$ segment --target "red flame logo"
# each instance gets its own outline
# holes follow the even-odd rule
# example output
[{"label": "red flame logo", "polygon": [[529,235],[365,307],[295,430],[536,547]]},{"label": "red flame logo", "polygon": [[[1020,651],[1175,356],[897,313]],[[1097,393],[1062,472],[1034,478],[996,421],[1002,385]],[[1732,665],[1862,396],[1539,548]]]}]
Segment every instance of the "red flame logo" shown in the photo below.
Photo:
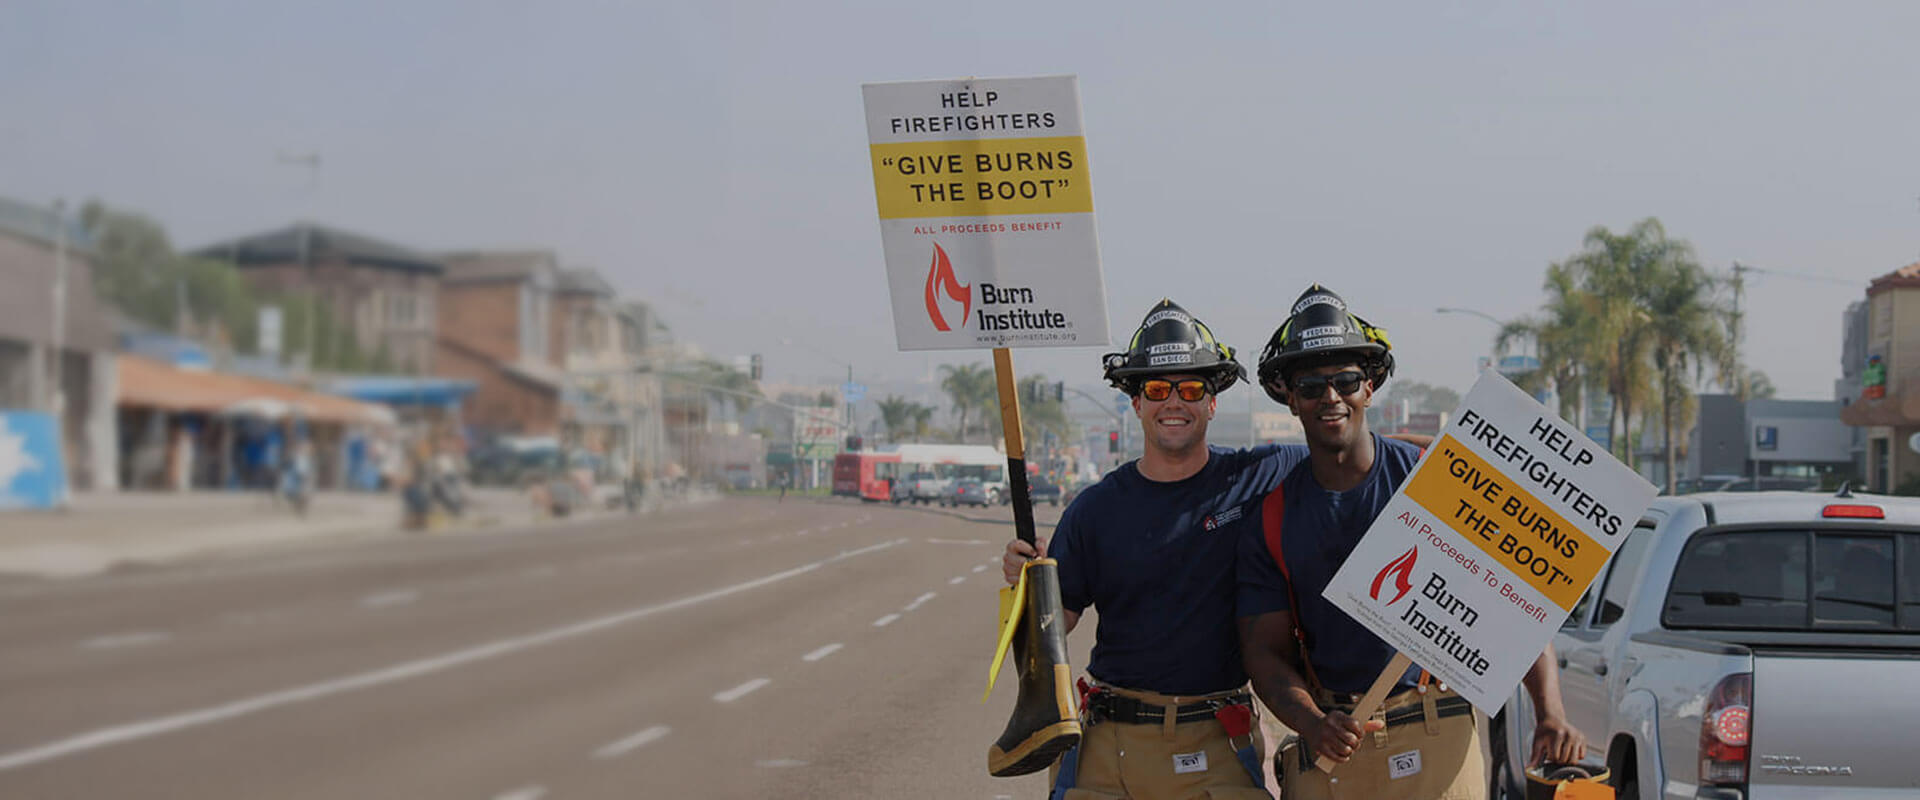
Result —
[{"label": "red flame logo", "polygon": [[1394,577],[1397,594],[1385,605],[1392,605],[1404,596],[1411,588],[1410,577],[1417,558],[1417,547],[1410,547],[1406,553],[1390,562],[1378,573],[1372,583],[1370,593],[1373,599],[1379,600],[1382,584],[1390,574]]},{"label": "red flame logo", "polygon": [[951,300],[960,302],[964,305],[960,323],[964,324],[970,312],[971,298],[970,286],[959,283],[948,256],[936,242],[925,289],[925,304],[930,319],[936,329],[943,332],[952,330],[939,309],[937,302],[938,294],[943,293]]}]

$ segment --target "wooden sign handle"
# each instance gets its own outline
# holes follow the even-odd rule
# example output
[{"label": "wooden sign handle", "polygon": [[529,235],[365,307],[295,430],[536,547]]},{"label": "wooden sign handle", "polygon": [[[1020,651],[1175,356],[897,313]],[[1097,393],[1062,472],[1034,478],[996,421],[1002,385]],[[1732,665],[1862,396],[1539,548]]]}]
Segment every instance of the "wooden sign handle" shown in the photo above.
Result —
[{"label": "wooden sign handle", "polygon": [[1017,391],[1010,350],[1003,347],[992,350],[1003,426],[1007,464],[1007,480],[1010,491],[1017,537],[1030,545],[1035,542],[1035,528],[1024,451],[1024,445]]},{"label": "wooden sign handle", "polygon": [[[1397,652],[1393,658],[1358,702],[1350,715],[1355,719],[1363,722],[1372,716],[1382,704],[1393,687],[1412,665],[1410,657]],[[1324,772],[1330,773],[1336,764],[1332,759],[1320,755],[1315,761],[1314,766]]]}]

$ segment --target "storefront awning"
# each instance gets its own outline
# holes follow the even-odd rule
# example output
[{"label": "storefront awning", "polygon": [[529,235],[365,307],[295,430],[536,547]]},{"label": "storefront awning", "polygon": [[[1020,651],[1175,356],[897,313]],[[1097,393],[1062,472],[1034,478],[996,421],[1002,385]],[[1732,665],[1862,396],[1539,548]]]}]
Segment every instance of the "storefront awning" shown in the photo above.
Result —
[{"label": "storefront awning", "polygon": [[290,416],[320,422],[374,425],[392,425],[393,415],[387,408],[261,378],[177,367],[145,357],[123,354],[118,357],[119,406],[153,408],[171,412],[217,414],[271,418]]}]

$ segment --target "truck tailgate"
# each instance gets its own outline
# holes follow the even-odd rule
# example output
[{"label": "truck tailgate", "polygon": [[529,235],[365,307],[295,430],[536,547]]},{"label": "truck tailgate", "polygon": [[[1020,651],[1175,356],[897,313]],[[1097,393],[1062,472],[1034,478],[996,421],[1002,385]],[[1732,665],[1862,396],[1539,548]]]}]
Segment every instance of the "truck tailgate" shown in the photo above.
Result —
[{"label": "truck tailgate", "polygon": [[1755,800],[1774,798],[1833,798],[1913,796],[1920,791],[1920,652],[1885,650],[1857,651],[1754,649],[1753,704],[1749,764],[1749,796]]}]

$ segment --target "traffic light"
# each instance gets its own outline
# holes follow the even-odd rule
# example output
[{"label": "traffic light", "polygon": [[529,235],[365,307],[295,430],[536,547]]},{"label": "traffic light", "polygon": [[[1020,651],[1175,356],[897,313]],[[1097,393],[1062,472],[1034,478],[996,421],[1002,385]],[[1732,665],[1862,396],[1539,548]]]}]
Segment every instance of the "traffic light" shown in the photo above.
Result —
[{"label": "traffic light", "polygon": [[850,452],[856,452],[862,450],[863,442],[863,437],[856,435],[846,436],[846,450]]},{"label": "traffic light", "polygon": [[1118,430],[1109,432],[1109,453],[1119,453],[1119,440],[1120,434]]},{"label": "traffic light", "polygon": [[762,356],[757,353],[750,355],[750,379],[754,381],[761,381],[763,374],[763,367]]}]

